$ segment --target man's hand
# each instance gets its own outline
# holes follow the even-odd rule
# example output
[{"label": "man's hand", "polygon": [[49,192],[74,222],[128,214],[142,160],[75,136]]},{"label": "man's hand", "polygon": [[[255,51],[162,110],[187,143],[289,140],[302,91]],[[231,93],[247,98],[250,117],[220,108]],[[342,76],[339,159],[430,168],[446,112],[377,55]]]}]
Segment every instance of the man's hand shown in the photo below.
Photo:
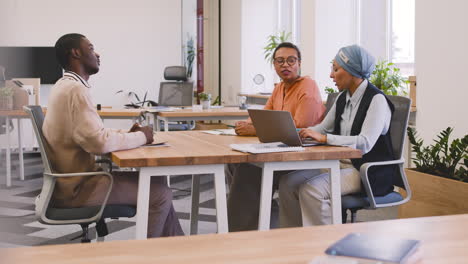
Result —
[{"label": "man's hand", "polygon": [[306,138],[310,138],[320,143],[325,143],[327,142],[327,138],[326,135],[324,135],[313,130],[304,128],[299,131],[299,136],[304,139]]},{"label": "man's hand", "polygon": [[256,135],[256,131],[252,123],[244,121],[240,121],[235,123],[235,130],[236,134],[243,136],[254,136]]},{"label": "man's hand", "polygon": [[140,131],[144,133],[147,141],[146,140],[146,144],[149,144],[153,142],[154,141],[153,134],[153,128],[149,126],[144,126],[143,128],[140,124],[136,123],[131,127],[131,128],[129,132],[136,132]]}]

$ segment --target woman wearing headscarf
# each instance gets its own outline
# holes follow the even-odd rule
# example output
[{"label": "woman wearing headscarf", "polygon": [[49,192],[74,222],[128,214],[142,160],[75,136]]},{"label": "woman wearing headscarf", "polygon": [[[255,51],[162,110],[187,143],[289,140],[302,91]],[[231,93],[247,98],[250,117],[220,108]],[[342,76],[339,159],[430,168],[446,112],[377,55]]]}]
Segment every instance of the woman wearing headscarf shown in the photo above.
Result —
[{"label": "woman wearing headscarf", "polygon": [[[330,76],[340,92],[334,104],[322,122],[315,126],[303,129],[299,133],[302,138],[311,138],[317,141],[333,145],[349,146],[361,150],[363,154],[362,159],[340,160],[341,186],[342,195],[361,192],[361,181],[359,173],[360,166],[366,162],[392,160],[393,155],[389,130],[391,117],[394,109],[393,105],[381,91],[372,84],[368,80],[374,68],[375,59],[363,48],[356,45],[340,48],[334,59]],[[280,179],[280,200],[284,206],[280,206],[280,225],[284,227],[291,226],[303,226],[331,224],[331,195],[329,185],[329,174],[327,170],[296,171],[295,173],[307,175],[308,180],[299,187],[292,188],[285,180]],[[384,166],[382,167],[374,167],[369,170],[369,179],[374,195],[385,195],[393,190],[392,177],[394,166]]]}]

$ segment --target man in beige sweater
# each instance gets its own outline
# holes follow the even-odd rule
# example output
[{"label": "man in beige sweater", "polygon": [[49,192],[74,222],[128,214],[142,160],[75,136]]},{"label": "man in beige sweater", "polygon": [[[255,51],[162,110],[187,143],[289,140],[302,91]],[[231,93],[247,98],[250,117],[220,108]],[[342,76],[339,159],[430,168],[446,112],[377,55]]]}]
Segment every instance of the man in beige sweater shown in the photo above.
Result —
[{"label": "man in beige sweater", "polygon": [[[88,78],[99,71],[100,55],[94,51],[94,47],[85,36],[78,34],[68,34],[61,37],[56,43],[55,48],[58,61],[65,71],[64,75],[53,87],[48,101],[48,107],[43,126],[43,133],[51,149],[50,157],[54,171],[61,173],[70,173],[94,171],[99,169],[95,162],[95,155],[105,154],[114,151],[135,148],[153,141],[153,128],[134,125],[128,132],[105,128],[99,116],[91,99]],[[60,207],[77,207],[98,205],[102,203],[108,188],[108,182],[107,178],[99,176],[91,177],[75,177],[58,180],[53,198],[54,205]],[[148,232],[148,237],[154,237],[184,235],[181,228],[172,203],[172,193],[165,182],[164,177],[153,177],[151,185]],[[123,204],[136,205],[138,185],[138,172],[114,172],[114,184],[107,204]]]}]

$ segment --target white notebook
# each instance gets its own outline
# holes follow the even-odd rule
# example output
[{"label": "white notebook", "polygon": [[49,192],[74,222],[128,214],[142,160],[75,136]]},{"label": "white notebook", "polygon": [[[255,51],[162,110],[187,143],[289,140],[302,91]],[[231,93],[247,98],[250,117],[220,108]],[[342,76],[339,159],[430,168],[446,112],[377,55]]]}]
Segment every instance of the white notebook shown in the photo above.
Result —
[{"label": "white notebook", "polygon": [[267,143],[245,144],[230,144],[230,147],[235,150],[243,152],[253,153],[257,154],[258,153],[264,153],[283,152],[304,151],[304,148],[300,146],[289,146],[281,142],[272,142],[271,143]]}]

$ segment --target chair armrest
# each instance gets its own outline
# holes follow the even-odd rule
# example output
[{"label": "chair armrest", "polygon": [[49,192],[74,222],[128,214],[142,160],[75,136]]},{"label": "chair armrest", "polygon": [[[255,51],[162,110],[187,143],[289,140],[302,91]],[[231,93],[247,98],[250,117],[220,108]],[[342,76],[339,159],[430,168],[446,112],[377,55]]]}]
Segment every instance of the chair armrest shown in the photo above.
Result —
[{"label": "chair armrest", "polygon": [[111,174],[112,170],[112,161],[108,159],[104,158],[102,158],[97,160],[94,162],[99,163],[104,163],[108,165],[109,171]]},{"label": "chair armrest", "polygon": [[[108,198],[112,189],[113,183],[113,177],[110,173],[103,171],[98,171],[94,172],[72,173],[44,173],[43,187],[42,188],[41,193],[36,204],[36,215],[41,222],[49,224],[69,224],[88,223],[98,221],[101,217],[104,209],[107,203]],[[64,178],[80,176],[83,177],[97,176],[102,175],[109,178],[109,187],[100,209],[98,213],[94,216],[89,218],[70,220],[55,220],[47,218],[46,214],[50,204],[51,198],[53,193],[57,178]]]},{"label": "chair armrest", "polygon": [[366,192],[368,199],[369,197],[370,208],[374,209],[378,207],[378,205],[376,204],[372,189],[370,185],[369,179],[368,176],[368,169],[373,166],[395,165],[400,165],[400,170],[402,170],[402,166],[404,163],[404,159],[402,158],[398,160],[383,161],[373,162],[368,162],[361,165],[360,170],[360,176]]}]

